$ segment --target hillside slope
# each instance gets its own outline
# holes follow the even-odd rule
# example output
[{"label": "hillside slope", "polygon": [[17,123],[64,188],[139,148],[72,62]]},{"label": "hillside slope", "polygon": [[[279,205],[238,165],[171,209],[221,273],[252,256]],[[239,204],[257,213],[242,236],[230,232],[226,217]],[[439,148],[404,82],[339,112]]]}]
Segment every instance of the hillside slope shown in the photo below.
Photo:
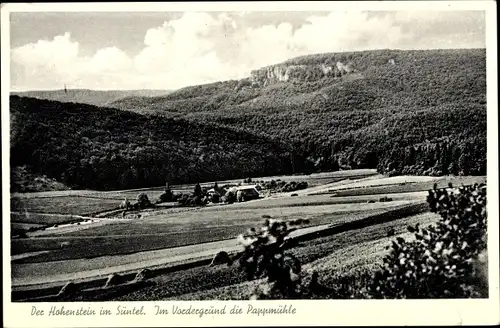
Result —
[{"label": "hillside slope", "polygon": [[[15,96],[10,96],[11,131],[11,164],[13,168],[24,166],[34,174],[46,175],[49,179],[55,179],[68,186],[100,190],[125,189],[164,185],[165,181],[176,183],[210,181],[268,174],[282,174],[292,172],[292,155],[285,146],[271,140],[245,132],[156,116],[147,116],[124,111],[81,104],[56,102]],[[304,163],[303,159],[296,157],[297,163]],[[12,169],[11,179],[17,178]]]},{"label": "hillside slope", "polygon": [[70,89],[66,91],[62,90],[32,91],[20,92],[11,92],[11,95],[15,95],[56,101],[81,103],[99,106],[105,106],[124,98],[135,97],[147,98],[149,97],[165,95],[172,91],[164,90],[112,90],[106,91],[83,89]]},{"label": "hillside slope", "polygon": [[345,53],[329,53],[300,57],[253,71],[249,78],[183,88],[165,96],[149,98],[134,97],[113,102],[112,106],[126,110],[171,117],[182,117],[191,121],[206,122],[266,135],[271,138],[289,143],[295,151],[302,154],[315,164],[316,170],[334,170],[340,168],[378,168],[380,172],[392,174],[486,174],[486,58],[485,49],[441,50],[407,51],[386,50]]}]

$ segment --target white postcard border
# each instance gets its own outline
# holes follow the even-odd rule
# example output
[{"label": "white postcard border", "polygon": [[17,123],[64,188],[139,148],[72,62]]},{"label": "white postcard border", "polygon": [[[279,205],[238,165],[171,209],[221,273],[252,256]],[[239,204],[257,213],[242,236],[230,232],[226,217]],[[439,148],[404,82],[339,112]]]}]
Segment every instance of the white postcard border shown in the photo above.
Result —
[{"label": "white postcard border", "polygon": [[[498,201],[498,123],[496,30],[497,22],[494,1],[386,1],[376,2],[275,2],[163,3],[112,3],[2,4],[2,52],[1,56],[2,80],[2,153],[3,263],[3,314],[5,327],[91,327],[120,326],[124,327],[143,326],[226,326],[341,325],[435,325],[494,324],[500,322],[499,304]],[[48,303],[11,303],[10,298],[10,218],[9,119],[8,102],[9,98],[10,66],[9,12],[49,11],[234,11],[317,11],[336,10],[486,10],[487,46],[487,84],[488,130],[487,150],[488,196],[490,200],[488,206],[489,300],[406,300],[400,301],[386,300],[382,301],[362,300],[294,301],[248,301],[136,302]],[[296,309],[296,314],[258,316],[249,314],[212,316],[177,315],[115,316],[31,316],[32,306],[48,310],[51,306],[71,308],[91,308],[97,311],[104,307],[116,312],[117,306],[136,307],[145,306],[153,314],[155,305],[171,308],[173,304],[184,306],[205,307],[226,305],[227,311],[237,304],[246,312],[249,306],[260,307],[291,305]]]}]

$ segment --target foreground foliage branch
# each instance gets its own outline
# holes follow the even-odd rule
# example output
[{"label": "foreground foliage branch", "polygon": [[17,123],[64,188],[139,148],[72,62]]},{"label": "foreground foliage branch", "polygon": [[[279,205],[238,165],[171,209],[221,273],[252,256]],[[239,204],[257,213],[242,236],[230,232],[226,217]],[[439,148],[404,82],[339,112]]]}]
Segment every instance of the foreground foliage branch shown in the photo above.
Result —
[{"label": "foreground foliage branch", "polygon": [[226,252],[220,252],[216,257],[212,263],[219,262],[224,262],[230,265],[236,264],[239,268],[245,272],[248,280],[267,278],[267,283],[263,290],[256,290],[251,299],[268,299],[299,298],[301,294],[301,263],[294,255],[287,252],[287,249],[291,248],[293,244],[293,239],[287,238],[296,228],[291,226],[304,224],[303,220],[297,220],[286,222],[270,219],[266,219],[263,225],[257,228],[250,228],[246,233],[238,235],[238,239],[244,250],[230,257]]},{"label": "foreground foliage branch", "polygon": [[485,271],[482,255],[486,249],[487,231],[486,188],[484,184],[469,186],[463,186],[459,188],[437,189],[430,190],[427,199],[431,211],[440,215],[440,222],[422,229],[418,224],[414,227],[409,226],[408,230],[414,234],[414,240],[406,240],[400,237],[393,241],[391,251],[384,259],[384,263],[380,271],[376,272],[370,291],[375,298],[456,298],[487,297],[487,288],[484,288],[484,276],[480,275]]}]

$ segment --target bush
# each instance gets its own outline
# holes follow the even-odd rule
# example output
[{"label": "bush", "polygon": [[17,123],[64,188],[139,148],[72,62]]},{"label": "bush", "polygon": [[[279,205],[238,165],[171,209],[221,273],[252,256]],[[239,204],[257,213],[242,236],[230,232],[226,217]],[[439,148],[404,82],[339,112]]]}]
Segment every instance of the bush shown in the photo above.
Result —
[{"label": "bush", "polygon": [[184,194],[176,192],[174,192],[172,196],[172,201],[179,201],[179,199],[183,197]]},{"label": "bush", "polygon": [[485,185],[475,185],[453,190],[437,189],[430,190],[427,198],[431,211],[439,214],[441,218],[436,226],[430,225],[426,228],[421,228],[418,224],[414,227],[409,226],[408,230],[415,235],[415,241],[407,241],[400,237],[393,241],[391,252],[384,259],[384,263],[380,271],[376,272],[370,290],[374,298],[456,298],[487,297],[484,293],[484,289],[477,289],[480,284],[480,272],[483,267],[475,265],[479,254],[486,249],[487,232],[486,191]]},{"label": "bush", "polygon": [[139,209],[142,209],[147,208],[152,206],[152,204],[149,200],[147,195],[144,193],[140,193],[137,197],[137,205]]},{"label": "bush", "polygon": [[303,182],[299,182],[297,185],[297,190],[300,190],[308,188],[308,183],[305,181],[301,181]]},{"label": "bush", "polygon": [[11,228],[11,237],[14,238],[28,238],[28,237],[25,230],[24,229],[16,228]]},{"label": "bush", "polygon": [[171,190],[170,189],[166,189],[164,193],[162,193],[159,197],[159,202],[169,202],[173,201],[174,197],[174,196]]},{"label": "bush", "polygon": [[264,225],[258,229],[252,228],[245,234],[241,234],[238,239],[244,247],[244,251],[237,255],[240,268],[245,271],[248,280],[262,278],[266,278],[271,287],[264,292],[253,296],[257,298],[297,298],[300,294],[301,272],[301,265],[298,259],[285,251],[292,245],[289,241],[285,239],[295,228],[289,228],[285,222],[278,221],[270,219],[266,219]]},{"label": "bush", "polygon": [[177,194],[175,200],[181,205],[187,205],[189,201],[190,197],[189,195],[185,194]]},{"label": "bush", "polygon": [[298,218],[299,219],[292,220],[287,223],[291,226],[296,226],[310,224],[310,219],[306,219]]}]

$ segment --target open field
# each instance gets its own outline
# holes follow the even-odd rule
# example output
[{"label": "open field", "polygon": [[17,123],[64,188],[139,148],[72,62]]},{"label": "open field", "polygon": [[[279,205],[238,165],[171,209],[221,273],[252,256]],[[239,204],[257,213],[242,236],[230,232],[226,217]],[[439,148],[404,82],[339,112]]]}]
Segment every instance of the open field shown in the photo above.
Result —
[{"label": "open field", "polygon": [[24,212],[44,213],[72,215],[86,215],[102,211],[115,209],[119,207],[121,200],[117,199],[112,199],[92,197],[66,196],[58,196],[56,197],[49,197],[39,198],[35,197],[31,198],[11,198],[11,211]]},{"label": "open field", "polygon": [[[301,174],[291,175],[272,176],[262,177],[252,177],[252,182],[263,181],[279,180],[287,182],[292,181],[300,182],[302,181],[306,181],[310,187],[327,184],[343,180],[350,179],[355,180],[373,176],[378,176],[379,174],[373,169],[360,169],[356,170],[352,170],[329,172],[315,173],[308,175]],[[171,189],[182,191],[193,191],[195,184],[185,184],[183,185],[173,185]],[[227,184],[240,184],[245,179],[234,179],[230,180],[217,181],[218,185],[221,186]],[[209,187],[213,186],[213,182],[208,182],[199,184],[203,187]]]},{"label": "open field", "polygon": [[[110,256],[99,257],[88,259],[81,259],[33,263],[17,263],[13,269],[13,280],[16,286],[23,285],[29,285],[34,286],[53,282],[101,276],[116,272],[128,272],[147,267],[162,267],[174,265],[185,264],[189,266],[190,260],[199,259],[204,263],[208,264],[213,255],[222,249],[228,251],[241,250],[241,246],[236,238],[214,242],[190,245],[185,246]],[[298,242],[303,242],[322,237],[384,223],[427,211],[427,205],[422,203],[405,206],[362,217],[352,216],[340,223],[306,227],[302,225],[299,230],[292,232],[290,236]],[[34,256],[43,252],[25,253],[13,256],[13,260]]]},{"label": "open field", "polygon": [[[360,169],[356,170],[352,170],[329,172],[315,173],[308,175],[299,174],[295,175],[259,177],[255,177],[251,179],[256,181],[261,180],[268,181],[272,180],[295,181],[307,181],[310,186],[322,185],[336,181],[347,179],[363,179],[361,178],[380,176],[374,169]],[[84,190],[68,190],[52,191],[36,192],[14,193],[10,196],[18,198],[37,198],[50,197],[73,196],[81,196],[116,199],[123,199],[123,195],[130,194],[136,195],[141,192],[163,192],[164,186],[144,188],[137,189],[108,191]],[[187,190],[192,191],[195,185],[194,184],[171,185],[171,189],[175,191],[183,191]],[[237,184],[242,182],[243,179],[238,179],[219,181],[216,182],[221,186],[225,184]],[[203,187],[211,187],[215,182],[205,182],[199,184]]]},{"label": "open field", "polygon": [[[380,248],[384,249],[395,236],[391,238],[386,237],[387,229],[394,228],[397,235],[406,235],[406,229],[407,225],[419,223],[423,225],[433,223],[439,219],[436,215],[429,213],[424,213],[381,224],[316,239],[302,243],[290,251],[299,258],[304,265],[304,271],[308,272],[313,268],[320,272],[320,281],[325,284],[330,277],[324,271],[327,265],[331,266],[334,271],[346,273],[343,267],[344,262],[348,268],[355,268],[357,264],[362,264],[366,267],[375,266],[381,255]],[[256,285],[265,283],[261,280],[257,281],[247,282],[244,275],[235,267],[229,267],[222,265],[214,267],[199,267],[187,270],[162,275],[153,279],[156,285],[149,287],[112,299],[112,301],[135,301],[146,300],[150,301],[163,300],[208,300],[212,299],[227,300],[247,300]],[[365,255],[361,257],[356,255],[358,250]],[[324,259],[329,261],[321,267]],[[80,301],[88,301],[83,296]],[[362,260],[366,255],[368,260]]]},{"label": "open field", "polygon": [[20,229],[24,230],[35,229],[40,228],[46,226],[43,224],[29,223],[15,222],[11,222],[11,227],[14,229]]},{"label": "open field", "polygon": [[431,180],[414,183],[395,183],[391,184],[392,181],[377,181],[377,184],[358,183],[346,185],[345,187],[331,190],[328,193],[333,193],[335,197],[344,197],[366,195],[378,195],[390,193],[405,193],[423,191],[432,189],[435,182],[439,188],[447,187],[450,182],[454,185],[481,183],[486,182],[486,177],[482,176],[478,176],[476,177],[450,177],[436,178]]},{"label": "open field", "polygon": [[[139,267],[141,263],[164,263],[178,257],[188,259],[190,247],[200,256],[204,251],[213,252],[206,243],[220,243],[231,247],[235,246],[235,236],[251,227],[262,224],[264,215],[287,221],[304,217],[311,221],[304,227],[334,227],[331,231],[300,242],[292,251],[308,268],[315,261],[328,260],[335,276],[346,270],[360,270],[376,263],[384,253],[380,249],[381,245],[387,242],[387,229],[394,228],[397,234],[404,233],[407,224],[434,222],[438,217],[429,213],[413,215],[405,209],[414,206],[425,207],[426,192],[436,183],[442,187],[452,184],[485,182],[487,177],[406,177],[388,178],[375,175],[358,175],[359,179],[336,181],[329,180],[301,191],[293,198],[290,193],[277,194],[270,197],[248,202],[193,208],[155,208],[141,212],[141,218],[127,217],[99,219],[83,227],[63,229],[59,228],[32,233],[30,238],[11,239],[12,277],[22,282],[60,275],[79,276],[90,270],[98,272],[103,268]],[[233,298],[236,293],[244,300],[249,287],[256,284],[246,282],[243,275],[233,268],[221,266],[216,268],[199,267],[160,275],[154,279],[157,285],[142,288],[122,297],[132,300],[150,300],[174,298],[189,299]],[[31,216],[20,213],[14,224],[45,224],[73,216],[66,215],[38,214]],[[43,200],[64,199],[69,197],[33,197],[22,199],[43,208]],[[105,205],[115,200],[103,197]],[[380,201],[383,196],[391,197],[390,201]],[[89,197],[71,197],[77,200]],[[75,203],[75,208],[84,208]],[[93,196],[88,199],[100,200]]]},{"label": "open field", "polygon": [[[425,199],[427,192],[423,190],[423,192],[399,193],[389,193],[382,195],[367,195],[357,196],[335,197],[330,194],[308,194],[300,195],[297,197],[285,197],[267,198],[256,201],[241,203],[237,203],[225,206],[228,208],[255,209],[259,209],[263,208],[270,209],[278,207],[316,206],[323,205],[346,204],[357,204],[363,207],[362,203],[367,203],[371,201],[378,202],[382,196],[387,196],[391,198],[395,201]],[[215,211],[220,210],[217,206],[206,210]]]},{"label": "open field", "polygon": [[11,223],[28,224],[35,225],[48,226],[70,222],[74,222],[81,221],[82,217],[77,215],[55,214],[44,213],[22,212],[12,212],[11,215]]},{"label": "open field", "polygon": [[95,227],[61,234],[12,240],[11,254],[16,254],[46,250],[50,252],[19,260],[20,263],[54,261],[122,254],[126,254],[148,250],[181,246],[233,238],[241,232],[262,222],[262,215],[268,215],[278,219],[292,219],[309,217],[312,225],[335,223],[341,223],[367,216],[380,213],[387,209],[407,205],[409,200],[384,203],[345,204],[314,206],[290,207],[254,210],[234,210],[221,207],[220,211],[206,211],[202,209],[183,212],[173,215],[152,215],[136,221],[111,221],[107,224],[99,225]]},{"label": "open field", "polygon": [[[143,192],[147,194],[149,199],[154,202],[163,192],[164,186],[150,188],[107,192],[87,190],[75,190],[53,191],[33,193],[16,193],[11,195],[11,211],[23,211],[45,213],[77,214],[81,215],[103,211],[110,210],[119,206],[121,201],[126,197],[130,200],[135,200],[138,194]],[[307,175],[299,175],[259,178],[253,180],[265,180],[280,179],[284,181],[307,181],[310,186],[315,186],[346,179],[358,179],[376,175],[375,170],[355,170],[351,171],[342,171],[327,173],[322,173]],[[174,191],[192,191],[194,188],[194,184],[186,184],[184,185],[174,185],[170,187]],[[241,183],[243,179],[237,180],[219,181],[218,185]],[[200,184],[203,187],[213,186],[213,182]]]},{"label": "open field", "polygon": [[345,188],[355,188],[366,187],[375,185],[379,186],[380,185],[393,185],[397,184],[418,183],[422,183],[434,181],[440,179],[439,177],[421,176],[396,176],[394,177],[385,177],[373,179],[363,179],[359,181],[354,181],[348,184]]},{"label": "open field", "polygon": [[[394,228],[397,234],[405,231],[405,224],[414,224],[418,222],[422,224],[430,223],[436,221],[436,216],[429,213],[425,214],[405,216],[403,213],[403,218],[365,225],[362,225],[345,230],[341,230],[333,231],[325,236],[302,240],[291,251],[304,263],[309,263],[316,259],[320,259],[334,251],[342,252],[346,243],[352,242],[356,245],[356,241],[377,240],[377,238],[384,238],[388,229]],[[183,269],[178,269],[173,271],[160,269],[156,275],[154,283],[160,284],[166,279],[174,279],[184,272],[188,273],[187,277],[188,281],[176,280],[173,284],[169,281],[168,286],[158,286],[154,289],[163,289],[171,287],[176,290],[180,288],[177,292],[173,292],[173,294],[182,293],[184,284],[187,283],[191,289],[196,288],[197,284],[190,279],[197,280],[197,275],[190,277],[190,273],[195,272],[209,275],[209,281],[205,280],[198,282],[201,286],[203,291],[206,283],[221,287],[233,283],[237,283],[230,278],[236,278],[240,281],[245,281],[244,277],[235,268],[227,268],[236,270],[227,271],[225,266],[208,267],[198,266],[188,266]],[[86,292],[85,300],[106,300],[109,294],[100,292],[91,292],[90,294]],[[103,278],[91,282],[85,283],[86,288],[98,287],[107,274],[102,269],[99,273]],[[23,288],[16,292],[17,298],[29,295],[33,287],[27,289]],[[196,248],[202,247],[208,249],[215,247],[215,242],[213,246],[209,244],[197,245],[192,246]],[[44,293],[57,293],[58,290],[53,288],[49,285],[47,290],[44,289]],[[229,251],[234,243],[233,240],[226,242],[227,246],[221,248]],[[127,294],[130,291],[117,291],[114,296]],[[221,278],[229,278],[220,280],[218,276],[210,276],[217,273],[224,274]],[[182,249],[170,249],[174,257],[179,253],[175,251]],[[78,261],[68,261],[78,267]],[[52,263],[57,264],[57,262],[48,262],[47,265],[53,267]],[[84,265],[80,265],[82,270],[89,269]],[[138,253],[138,258],[143,259],[144,256]],[[105,298],[94,298],[98,295]],[[79,271],[73,279],[80,275]],[[115,258],[109,257],[107,258],[112,260]],[[350,247],[354,251],[355,247]]]}]

